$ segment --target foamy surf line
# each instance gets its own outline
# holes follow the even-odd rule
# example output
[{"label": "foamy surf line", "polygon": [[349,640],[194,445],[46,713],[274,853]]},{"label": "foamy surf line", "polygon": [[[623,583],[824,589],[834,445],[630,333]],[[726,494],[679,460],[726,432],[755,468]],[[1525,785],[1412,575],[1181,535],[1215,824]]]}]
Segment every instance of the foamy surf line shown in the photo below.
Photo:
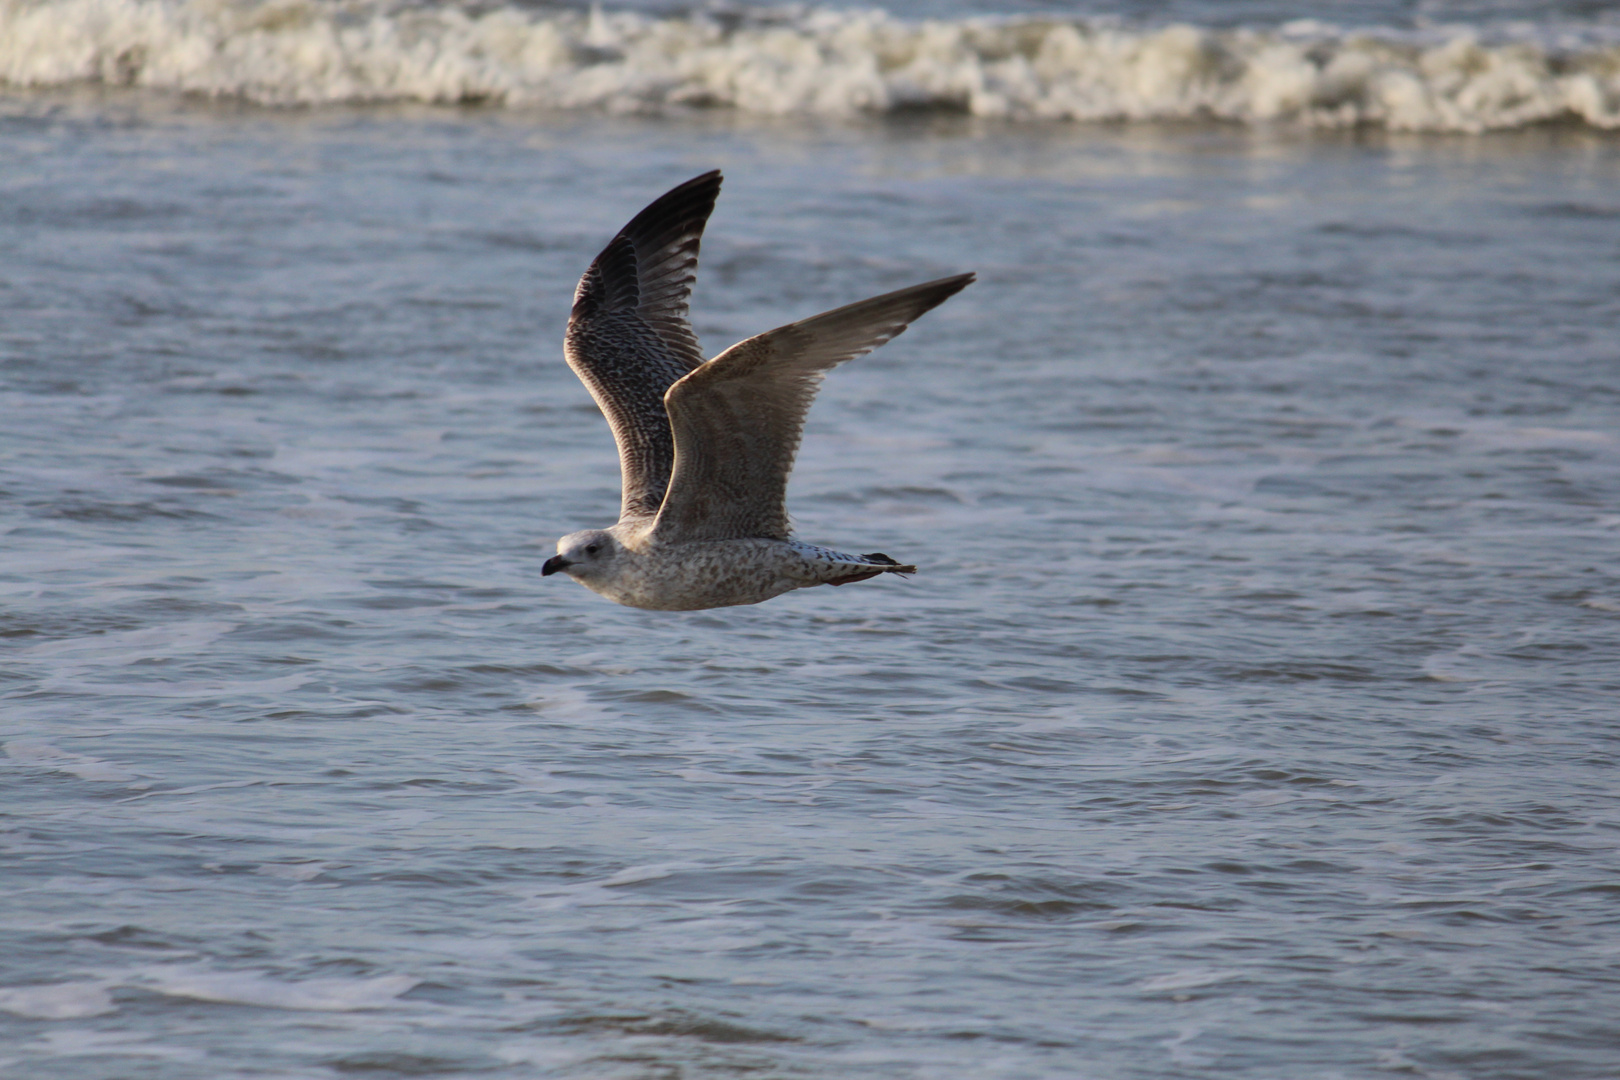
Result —
[{"label": "foamy surf line", "polygon": [[116,84],[290,106],[377,102],[468,104],[653,114],[697,108],[724,108],[764,115],[846,116],[935,108],[989,118],[1080,121],[1201,120],[1336,127],[1371,125],[1402,131],[1479,132],[1557,121],[1620,129],[1620,44],[1598,28],[1541,33],[1533,26],[1491,41],[1466,28],[1412,33],[1376,29],[1351,32],[1316,23],[1220,31],[1185,25],[1151,28],[1031,16],[907,22],[880,11],[779,10],[663,18],[635,13],[540,13],[512,8],[404,7],[367,0],[0,0],[0,85],[23,88]]}]

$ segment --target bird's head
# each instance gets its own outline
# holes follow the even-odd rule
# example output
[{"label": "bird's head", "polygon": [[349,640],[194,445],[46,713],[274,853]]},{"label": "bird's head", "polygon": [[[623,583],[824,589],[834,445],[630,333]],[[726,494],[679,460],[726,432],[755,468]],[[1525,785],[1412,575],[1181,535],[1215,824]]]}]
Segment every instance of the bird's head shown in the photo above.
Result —
[{"label": "bird's head", "polygon": [[610,573],[615,560],[621,549],[614,537],[606,530],[585,530],[562,537],[557,543],[557,554],[544,563],[541,570],[542,577],[562,572],[577,580],[586,581]]}]

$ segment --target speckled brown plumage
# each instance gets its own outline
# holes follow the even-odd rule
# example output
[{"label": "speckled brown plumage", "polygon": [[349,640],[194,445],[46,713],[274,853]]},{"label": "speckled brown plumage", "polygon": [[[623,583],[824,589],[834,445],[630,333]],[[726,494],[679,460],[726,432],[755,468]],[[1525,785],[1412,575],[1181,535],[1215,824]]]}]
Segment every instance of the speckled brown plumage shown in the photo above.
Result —
[{"label": "speckled brown plumage", "polygon": [[620,452],[622,491],[621,518],[656,515],[665,495],[674,460],[674,442],[662,399],[669,386],[703,363],[701,349],[688,321],[688,303],[696,268],[703,229],[714,207],[723,177],[714,170],[678,186],[648,206],[621,230],[590,266],[579,282],[565,340],[565,358],[592,394],[612,427]]},{"label": "speckled brown plumage", "polygon": [[916,572],[885,555],[851,555],[791,540],[784,493],[809,407],[826,372],[893,339],[913,320],[970,284],[972,273],[944,278],[848,305],[747,339],[705,362],[686,317],[701,235],[721,185],[718,171],[681,184],[638,214],[591,264],[579,284],[567,333],[566,356],[611,423],[619,449],[623,487],[620,522],[606,530],[586,530],[563,537],[542,573],[562,572],[615,602],[649,609],[684,610],[757,603],[796,588],[853,583],[883,574]]},{"label": "speckled brown plumage", "polygon": [[729,348],[670,387],[664,399],[679,454],[654,530],[667,540],[719,539],[761,536],[786,540],[791,533],[784,496],[808,410],[825,374],[838,364],[865,354],[901,334],[910,322],[967,286],[974,278],[970,273],[913,286],[833,310],[753,337]]}]

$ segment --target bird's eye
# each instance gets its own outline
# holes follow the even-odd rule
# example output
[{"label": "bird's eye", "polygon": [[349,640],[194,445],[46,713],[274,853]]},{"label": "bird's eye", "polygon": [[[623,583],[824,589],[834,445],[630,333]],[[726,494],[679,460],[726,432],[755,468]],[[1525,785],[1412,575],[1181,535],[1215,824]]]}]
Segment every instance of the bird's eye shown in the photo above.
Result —
[{"label": "bird's eye", "polygon": [[598,553],[600,549],[600,546],[596,544],[586,546],[585,550],[588,555],[594,555]]}]

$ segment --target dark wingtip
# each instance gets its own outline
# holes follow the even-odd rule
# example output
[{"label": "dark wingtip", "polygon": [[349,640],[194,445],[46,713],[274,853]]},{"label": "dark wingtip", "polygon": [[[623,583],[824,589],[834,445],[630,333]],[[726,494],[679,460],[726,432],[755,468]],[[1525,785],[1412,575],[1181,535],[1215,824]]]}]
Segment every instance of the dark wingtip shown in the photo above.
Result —
[{"label": "dark wingtip", "polygon": [[929,307],[936,306],[976,281],[976,272],[968,272],[930,281],[917,287],[928,291]]},{"label": "dark wingtip", "polygon": [[832,315],[860,307],[875,308],[887,305],[893,307],[902,320],[891,336],[898,336],[909,324],[965,288],[976,280],[976,273],[968,272],[921,283],[868,299],[827,314]]},{"label": "dark wingtip", "polygon": [[[592,262],[576,289],[571,320],[599,311],[632,308],[645,303],[673,302],[680,320],[685,319],[685,296],[692,284],[702,233],[713,211],[723,179],[717,168],[677,185],[644,207],[622,228]],[[690,335],[689,328],[675,344],[681,347]],[[689,346],[696,352],[695,340]]]},{"label": "dark wingtip", "polygon": [[654,236],[688,228],[696,223],[698,233],[713,211],[723,180],[721,171],[716,169],[695,177],[667,191],[643,209],[619,233],[637,243],[658,246],[667,236]]}]

